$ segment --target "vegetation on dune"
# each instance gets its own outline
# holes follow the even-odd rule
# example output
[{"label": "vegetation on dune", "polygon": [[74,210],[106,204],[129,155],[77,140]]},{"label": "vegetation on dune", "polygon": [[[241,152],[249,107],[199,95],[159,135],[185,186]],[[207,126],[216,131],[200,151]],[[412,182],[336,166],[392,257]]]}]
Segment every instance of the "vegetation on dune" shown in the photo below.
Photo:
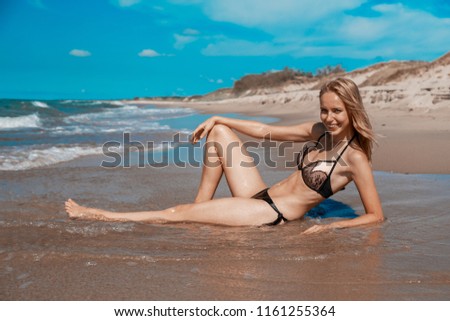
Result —
[{"label": "vegetation on dune", "polygon": [[269,72],[265,72],[261,74],[255,74],[247,75],[234,82],[233,91],[235,94],[239,94],[249,90],[264,88],[274,88],[291,84],[301,84],[306,83],[322,78],[343,73],[345,73],[345,71],[340,64],[336,66],[326,66],[317,70],[315,76],[313,73],[287,67],[280,71]]}]

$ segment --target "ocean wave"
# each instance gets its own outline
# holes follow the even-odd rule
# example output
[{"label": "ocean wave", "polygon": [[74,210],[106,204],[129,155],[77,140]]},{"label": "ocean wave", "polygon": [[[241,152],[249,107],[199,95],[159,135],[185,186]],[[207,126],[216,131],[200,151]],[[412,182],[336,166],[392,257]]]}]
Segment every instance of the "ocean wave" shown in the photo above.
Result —
[{"label": "ocean wave", "polygon": [[32,101],[32,105],[36,107],[43,108],[50,108],[47,103],[46,103],[39,101]]},{"label": "ocean wave", "polygon": [[126,104],[120,101],[108,101],[110,102],[106,102],[108,103],[115,106],[122,106],[126,105]]},{"label": "ocean wave", "polygon": [[[5,148],[0,151],[0,171],[16,171],[42,167],[57,164],[63,162],[70,161],[84,156],[95,155],[103,155],[103,146],[88,146],[74,145],[72,146],[54,146],[46,148],[28,147],[21,147]],[[157,144],[151,148],[146,147],[144,151],[147,153],[162,152],[169,149],[175,148],[166,144]],[[118,153],[123,157],[124,149],[123,145],[115,147],[108,147],[108,151]],[[131,150],[132,154],[137,152]]]},{"label": "ocean wave", "polygon": [[0,117],[0,130],[5,129],[31,128],[37,128],[42,126],[41,121],[37,113],[36,113],[24,116],[12,117]]},{"label": "ocean wave", "polygon": [[27,147],[28,148],[13,148],[6,152],[2,151],[0,155],[0,170],[9,171],[23,170],[28,169],[41,167],[56,164],[62,162],[69,161],[83,156],[101,154],[102,152],[102,147],[84,146],[54,146],[43,149],[39,149]]},{"label": "ocean wave", "polygon": [[58,102],[65,105],[68,104],[70,104],[74,106],[92,106],[104,104],[104,102],[103,101],[93,100],[63,100]]},{"label": "ocean wave", "polygon": [[68,116],[63,119],[65,126],[58,126],[51,130],[55,133],[64,135],[69,134],[102,133],[106,133],[130,131],[137,132],[156,131],[160,130],[164,131],[171,130],[170,126],[165,124],[161,124],[157,121],[173,118],[184,117],[190,115],[191,111],[183,109],[147,109],[125,104],[121,109],[105,110],[98,112],[85,113],[76,115]]},{"label": "ocean wave", "polygon": [[105,111],[95,112],[79,114],[65,117],[64,122],[70,124],[74,122],[81,123],[85,123],[94,124],[102,121],[106,121],[111,124],[119,120],[125,116],[124,113],[121,113],[115,110],[107,110]]},{"label": "ocean wave", "polygon": [[124,121],[122,122],[118,122],[114,124],[100,124],[100,123],[88,125],[71,125],[61,126],[55,127],[49,130],[49,135],[53,137],[54,136],[62,135],[63,136],[72,135],[95,134],[117,133],[126,132],[135,132],[139,129],[139,132],[162,131],[169,131],[171,130],[170,126],[166,125],[161,125],[156,122],[150,122],[145,124],[141,124],[138,126],[134,126],[128,122]]},{"label": "ocean wave", "polygon": [[196,113],[195,109],[187,108],[173,107],[175,108],[166,108],[154,109],[157,110],[161,113],[168,114],[176,114],[187,115]]},{"label": "ocean wave", "polygon": [[70,121],[75,120],[73,121],[91,122],[99,120],[107,120],[111,122],[122,120],[120,119],[137,120],[142,121],[144,117],[147,119],[164,119],[176,116],[183,117],[194,113],[192,109],[184,108],[150,109],[143,108],[133,105],[123,105],[122,108],[109,109],[99,112],[87,113],[66,117],[66,120]]},{"label": "ocean wave", "polygon": [[81,102],[79,101],[77,102],[81,105],[85,105],[89,106],[100,105],[104,103],[101,101],[85,101]]},{"label": "ocean wave", "polygon": [[98,100],[65,100],[60,102],[62,103],[60,104],[72,104],[76,106],[86,106],[105,105],[122,106],[127,105],[123,102],[119,101],[110,101],[104,100],[106,101]]}]

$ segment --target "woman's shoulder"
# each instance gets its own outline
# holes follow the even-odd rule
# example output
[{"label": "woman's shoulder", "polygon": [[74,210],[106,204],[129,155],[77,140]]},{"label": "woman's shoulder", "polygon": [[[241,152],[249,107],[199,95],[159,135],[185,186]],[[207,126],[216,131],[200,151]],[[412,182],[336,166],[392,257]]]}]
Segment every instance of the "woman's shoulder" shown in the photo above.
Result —
[{"label": "woman's shoulder", "polygon": [[371,164],[366,154],[359,148],[354,146],[350,146],[350,148],[348,148],[348,152],[346,154],[346,162],[347,160],[349,167],[350,165],[350,171],[354,174],[369,170],[371,171]]}]

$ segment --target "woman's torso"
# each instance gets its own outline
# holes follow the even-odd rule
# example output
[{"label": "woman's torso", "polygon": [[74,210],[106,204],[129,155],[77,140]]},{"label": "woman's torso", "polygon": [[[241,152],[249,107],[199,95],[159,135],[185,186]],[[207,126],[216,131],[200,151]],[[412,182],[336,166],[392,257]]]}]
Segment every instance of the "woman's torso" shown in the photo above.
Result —
[{"label": "woman's torso", "polygon": [[[299,158],[301,163],[298,169],[288,177],[270,188],[269,193],[276,205],[288,220],[292,220],[300,218],[308,211],[332,194],[342,189],[352,180],[350,168],[348,159],[353,150],[350,142],[345,142],[338,144],[333,148],[328,148],[324,145],[314,143],[313,149],[311,146],[305,146]],[[320,181],[315,185],[311,183],[310,175],[317,175],[319,172],[322,176]],[[318,192],[323,183],[324,187],[327,183],[331,189],[331,193]],[[308,149],[305,159],[303,159],[306,149]],[[309,180],[307,184],[304,180]]]}]

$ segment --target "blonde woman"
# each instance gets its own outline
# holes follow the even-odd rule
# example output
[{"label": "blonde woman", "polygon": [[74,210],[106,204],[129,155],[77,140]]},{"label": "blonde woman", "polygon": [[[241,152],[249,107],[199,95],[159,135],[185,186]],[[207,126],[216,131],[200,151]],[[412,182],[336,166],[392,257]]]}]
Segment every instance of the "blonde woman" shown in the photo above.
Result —
[{"label": "blonde woman", "polygon": [[[343,228],[381,222],[384,218],[382,207],[376,188],[371,168],[372,145],[374,136],[357,87],[353,81],[343,78],[339,78],[324,85],[320,92],[320,122],[299,124],[294,126],[274,126],[253,121],[233,119],[214,116],[199,125],[193,132],[192,139],[194,144],[205,136],[209,147],[208,160],[203,168],[200,185],[194,203],[175,206],[164,210],[120,213],[84,207],[69,199],[66,203],[66,211],[71,218],[113,221],[168,222],[187,221],[234,226],[275,225],[302,218],[309,210],[353,181],[358,189],[366,213],[355,218],[310,227],[303,233],[308,234],[335,228]],[[242,163],[251,164],[252,160],[243,148],[227,148],[230,144],[239,147],[243,144],[234,131],[261,139],[270,135],[271,139],[282,141],[309,142],[298,156],[298,168],[289,177],[270,187],[266,186],[256,166],[241,166]],[[228,198],[213,199],[216,189],[224,173],[232,195]]]}]

